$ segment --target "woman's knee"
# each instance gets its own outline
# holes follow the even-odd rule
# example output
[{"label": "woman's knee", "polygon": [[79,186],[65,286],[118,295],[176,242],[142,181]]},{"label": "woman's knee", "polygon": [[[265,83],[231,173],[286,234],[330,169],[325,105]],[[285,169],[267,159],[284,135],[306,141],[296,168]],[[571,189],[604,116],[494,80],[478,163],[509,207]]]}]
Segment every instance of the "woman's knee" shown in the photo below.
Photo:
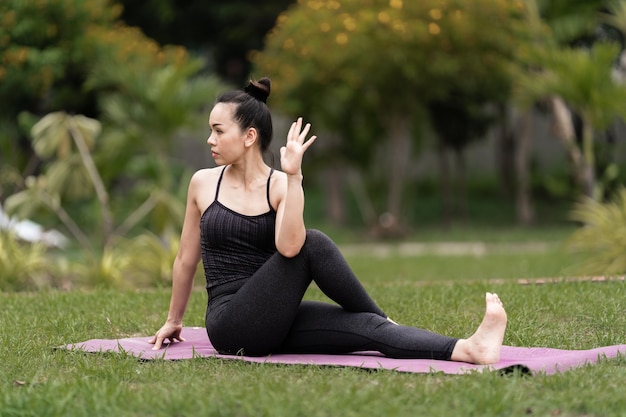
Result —
[{"label": "woman's knee", "polygon": [[327,260],[336,255],[339,251],[334,241],[324,233],[315,229],[309,229],[307,232],[305,243],[301,252],[309,261],[314,260],[320,261],[321,260]]},{"label": "woman's knee", "polygon": [[316,246],[322,246],[330,244],[333,244],[332,240],[324,233],[322,231],[315,229],[307,229],[306,236],[305,245]]}]

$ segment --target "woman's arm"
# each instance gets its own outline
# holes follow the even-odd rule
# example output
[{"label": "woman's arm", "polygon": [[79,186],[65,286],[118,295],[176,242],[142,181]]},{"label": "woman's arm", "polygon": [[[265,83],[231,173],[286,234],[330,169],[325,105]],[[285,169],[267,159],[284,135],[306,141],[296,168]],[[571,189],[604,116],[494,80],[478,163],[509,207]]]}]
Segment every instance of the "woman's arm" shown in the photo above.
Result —
[{"label": "woman's arm", "polygon": [[200,212],[196,200],[197,191],[199,188],[198,183],[200,182],[199,173],[195,173],[191,180],[188,191],[186,210],[179,249],[173,265],[173,273],[172,292],[167,320],[163,326],[157,332],[150,342],[154,344],[153,350],[159,349],[166,338],[172,341],[185,341],[180,335],[182,328],[182,322],[192,290],[194,278],[200,258]]},{"label": "woman's arm", "polygon": [[306,231],[303,218],[304,206],[304,194],[302,186],[303,177],[301,167],[302,160],[304,153],[315,140],[316,135],[307,140],[305,139],[310,129],[310,124],[306,124],[302,129],[302,117],[292,124],[288,133],[286,145],[281,148],[281,169],[287,176],[284,194],[278,205],[276,223],[276,248],[283,256],[290,257],[296,256],[300,252],[306,237]]}]

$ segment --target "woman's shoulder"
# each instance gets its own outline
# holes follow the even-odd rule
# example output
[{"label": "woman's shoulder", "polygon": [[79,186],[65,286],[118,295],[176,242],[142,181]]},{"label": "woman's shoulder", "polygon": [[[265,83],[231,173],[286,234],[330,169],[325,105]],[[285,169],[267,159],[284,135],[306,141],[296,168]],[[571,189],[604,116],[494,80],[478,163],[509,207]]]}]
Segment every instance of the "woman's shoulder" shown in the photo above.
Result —
[{"label": "woman's shoulder", "polygon": [[206,190],[207,187],[212,188],[212,185],[216,184],[223,168],[224,167],[215,167],[213,168],[206,168],[197,170],[192,176],[190,180],[189,187],[191,189],[202,189]]},{"label": "woman's shoulder", "polygon": [[218,180],[223,167],[216,167],[214,168],[200,169],[193,174],[190,180],[188,192],[188,198],[194,200],[200,213],[203,213],[214,198],[216,192]]},{"label": "woman's shoulder", "polygon": [[218,167],[198,169],[192,176],[191,179],[192,182],[200,182],[213,179],[219,177],[224,167],[218,166]]},{"label": "woman's shoulder", "polygon": [[283,172],[278,169],[273,168],[271,176],[271,180],[272,186],[281,186],[286,185],[287,177],[287,175]]}]

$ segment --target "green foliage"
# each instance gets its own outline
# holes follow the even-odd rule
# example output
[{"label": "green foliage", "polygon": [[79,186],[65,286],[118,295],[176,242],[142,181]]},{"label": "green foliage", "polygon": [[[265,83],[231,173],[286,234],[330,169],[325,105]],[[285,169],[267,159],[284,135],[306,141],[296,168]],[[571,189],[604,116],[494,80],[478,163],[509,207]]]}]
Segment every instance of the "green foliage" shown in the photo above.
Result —
[{"label": "green foliage", "polygon": [[[271,74],[276,82],[275,98],[284,109],[300,115],[303,105],[326,126],[336,129],[351,122],[344,117],[348,112],[388,118],[396,113],[410,114],[412,108],[433,98],[443,98],[450,91],[478,94],[494,99],[506,97],[511,75],[511,64],[522,33],[520,6],[489,0],[474,2],[411,2],[378,0],[337,2],[320,0],[301,2],[279,17],[277,26],[268,37],[264,50],[253,55],[257,72]],[[384,115],[378,114],[383,107],[386,111]],[[338,116],[336,109],[344,109]],[[490,31],[482,30],[489,25]]]},{"label": "green foliage", "polygon": [[[474,109],[487,103],[505,101],[509,95],[512,78],[515,73],[518,50],[527,41],[523,4],[493,0],[462,1],[343,0],[299,1],[280,16],[274,29],[268,36],[263,51],[251,54],[258,74],[270,74],[274,82],[272,100],[280,109],[293,116],[305,115],[319,129],[330,130],[334,140],[321,145],[326,164],[341,163],[366,171],[372,161],[385,164],[383,170],[388,194],[386,206],[383,211],[391,221],[381,229],[390,234],[399,232],[397,225],[403,223],[401,211],[411,138],[421,147],[426,104],[434,100],[453,101],[462,96],[461,106],[477,106],[465,114],[475,116],[478,112]],[[474,132],[485,131],[477,127]]]},{"label": "green foliage", "polygon": [[557,50],[553,49],[543,49],[537,59],[542,65],[543,71],[531,75],[523,85],[526,93],[537,98],[542,98],[553,94],[561,96],[570,105],[598,131],[605,129],[619,117],[626,117],[626,108],[623,104],[626,100],[626,86],[619,85],[612,77],[611,72],[612,67],[619,53],[619,48],[616,44],[608,43],[597,43],[590,49],[562,48]]},{"label": "green foliage", "polygon": [[[91,259],[80,271],[79,281],[89,288],[102,288],[125,289],[140,288],[171,287],[172,279],[172,268],[180,243],[178,237],[170,236],[166,241],[151,233],[145,232],[131,239],[117,239],[114,245],[107,246],[99,257]],[[196,278],[202,279],[200,267]]]},{"label": "green foliage", "polygon": [[140,27],[145,34],[163,45],[173,44],[182,45],[193,51],[199,51],[210,59],[220,77],[235,85],[242,85],[247,82],[250,71],[250,63],[247,57],[248,51],[262,47],[264,35],[274,26],[277,15],[295,0],[267,0],[260,2],[253,0],[214,0],[207,2],[192,0],[121,0],[124,9],[121,17],[128,25]]},{"label": "green foliage", "polygon": [[40,243],[36,243],[32,244],[20,241],[13,233],[0,229],[0,292],[5,291],[17,291],[42,289],[51,287],[55,282],[55,261],[53,257],[48,254],[45,246]]},{"label": "green foliage", "polygon": [[[602,180],[611,178],[602,178],[600,183],[595,182],[598,148],[595,138],[619,119],[626,120],[626,86],[618,82],[613,75],[614,64],[620,53],[619,45],[611,43],[595,43],[590,50],[578,49],[561,49],[542,60],[545,66],[545,73],[537,75],[531,78],[532,87],[528,90],[549,95],[557,95],[563,98],[580,117],[582,124],[582,140],[580,146],[587,171],[594,175],[587,175],[586,195],[599,199],[602,199],[602,189],[606,187]],[[600,174],[606,176],[607,172]]]},{"label": "green foliage", "polygon": [[[181,135],[195,132],[206,119],[205,107],[222,87],[215,78],[199,74],[201,63],[195,60],[169,65],[146,72],[137,72],[135,67],[123,68],[106,62],[93,72],[87,85],[91,89],[111,89],[101,100],[105,123],[103,133],[99,121],[81,115],[70,116],[63,112],[50,113],[35,124],[32,130],[34,150],[44,162],[43,175],[29,182],[30,187],[9,198],[8,206],[12,211],[20,210],[22,215],[31,214],[39,201],[56,211],[62,205],[84,203],[84,198],[96,192],[100,203],[105,241],[111,236],[114,219],[123,224],[122,232],[126,233],[144,219],[133,215],[142,212],[144,217],[150,214],[152,230],[160,234],[177,229],[182,221],[184,196],[180,195],[180,185],[188,175],[188,169],[171,157]],[[125,184],[115,190],[115,184]],[[117,208],[113,213],[109,205]],[[119,213],[116,219],[111,218]]]},{"label": "green foliage", "polygon": [[[216,78],[201,73],[202,63],[198,60],[190,60],[184,63],[167,65],[146,73],[140,73],[104,63],[93,73],[89,83],[90,89],[113,85],[112,92],[102,95],[100,102],[104,127],[97,152],[94,157],[105,182],[116,192],[118,202],[116,207],[125,213],[129,210],[128,201],[134,202],[137,207],[141,198],[154,200],[154,205],[150,218],[150,229],[160,235],[181,227],[184,210],[185,187],[180,187],[190,176],[189,169],[184,162],[174,157],[182,137],[194,135],[204,130],[207,118],[207,108],[224,87]],[[121,183],[126,186],[113,189],[114,185]]]},{"label": "green foliage", "polygon": [[[14,115],[23,109],[34,109],[39,100],[45,97],[44,110],[59,109],[86,110],[75,106],[80,102],[80,86],[102,58],[106,57],[112,62],[129,65],[137,70],[149,68],[164,62],[184,59],[184,51],[179,48],[162,48],[142,35],[140,31],[124,26],[117,20],[122,8],[110,0],[49,0],[35,1],[5,0],[0,6],[2,21],[0,28],[0,53],[2,65],[0,69],[0,96],[10,115]],[[68,89],[75,90],[67,96]]]},{"label": "green foliage", "polygon": [[[177,148],[181,135],[195,133],[202,130],[207,119],[207,108],[224,87],[215,77],[200,74],[202,63],[196,59],[179,65],[167,65],[145,74],[105,63],[93,73],[88,85],[92,88],[103,88],[108,85],[113,87],[113,91],[101,96],[102,119],[105,125],[98,156],[99,164],[102,168],[103,176],[115,180],[130,173],[136,179],[147,177],[158,182],[161,187],[171,191],[172,182],[177,183],[180,179],[174,176],[175,160],[170,156]],[[151,162],[140,162],[144,159],[151,159],[158,165],[150,172]],[[142,166],[146,168],[143,172],[137,168]]]},{"label": "green foliage", "polygon": [[[91,286],[120,287],[127,285],[153,285],[164,280],[166,267],[171,272],[172,258],[168,248],[155,238],[142,235],[130,242],[120,238],[128,233],[152,212],[160,212],[160,218],[165,217],[168,221],[159,220],[160,230],[171,230],[170,224],[183,216],[181,204],[164,190],[152,191],[146,200],[129,215],[118,227],[114,229],[114,217],[110,206],[109,195],[91,155],[96,149],[96,138],[100,130],[100,122],[83,116],[70,116],[59,111],[45,117],[32,128],[34,147],[40,157],[52,158],[39,176],[27,178],[25,189],[8,197],[6,206],[9,213],[26,217],[42,207],[52,210],[83,247],[86,264],[76,268],[73,272],[83,283]],[[93,247],[94,236],[87,236],[88,226],[74,220],[65,207],[71,198],[93,195],[94,191],[98,199],[99,219],[104,239],[98,250]]]},{"label": "green foliage", "polygon": [[10,215],[17,214],[21,217],[26,217],[41,206],[51,209],[74,236],[87,249],[91,249],[91,245],[85,234],[64,208],[64,199],[90,196],[94,189],[99,202],[105,241],[110,237],[111,215],[108,204],[109,198],[90,153],[100,129],[99,121],[82,116],[71,116],[63,112],[55,112],[46,116],[34,125],[31,131],[33,135],[33,146],[40,157],[51,159],[43,169],[43,173],[35,177],[28,177],[25,182],[26,188],[7,198],[7,210]]},{"label": "green foliage", "polygon": [[[557,127],[557,136],[562,140],[569,155],[578,186],[585,195],[599,199],[607,185],[605,181],[611,181],[611,172],[604,167],[596,168],[596,154],[599,148],[595,142],[595,135],[600,134],[618,119],[626,118],[626,88],[614,76],[614,65],[621,51],[615,36],[609,34],[601,24],[606,23],[615,30],[620,30],[613,18],[620,19],[621,2],[540,2],[542,9],[530,8],[529,21],[534,29],[537,44],[524,52],[524,58],[531,71],[521,73],[516,82],[515,100],[525,108],[545,99],[553,105],[552,111]],[[580,132],[576,138],[573,123],[573,114],[579,117],[581,122]],[[607,6],[608,13],[598,13],[602,6]],[[598,174],[602,176],[600,184],[595,180]],[[590,28],[594,28],[597,34],[593,35]],[[542,16],[543,24],[538,23]],[[560,106],[563,101],[567,106]]]},{"label": "green foliage", "polygon": [[16,110],[26,103],[35,101],[51,91],[55,84],[68,82],[66,70],[70,69],[73,74],[88,51],[79,47],[84,45],[84,37],[93,25],[100,26],[110,25],[120,11],[119,7],[112,7],[110,0],[85,1],[81,0],[55,0],[35,1],[5,0],[0,6],[0,14],[2,21],[0,28],[0,62],[0,101],[6,104],[9,114],[16,114]]},{"label": "green foliage", "polygon": [[[19,115],[22,125],[31,125],[32,148],[42,163],[40,175],[28,177],[7,199],[6,206],[8,211],[21,217],[31,216],[45,209],[52,211],[84,249],[85,264],[72,269],[70,279],[77,279],[90,286],[122,287],[126,285],[152,285],[165,279],[165,265],[153,262],[152,270],[141,264],[144,250],[153,255],[150,259],[168,263],[167,270],[171,273],[171,247],[144,236],[127,242],[120,237],[140,232],[145,227],[155,231],[165,242],[179,230],[184,210],[180,184],[189,176],[187,168],[173,162],[172,155],[182,134],[195,133],[206,116],[204,111],[220,89],[220,84],[215,78],[202,74],[202,61],[190,60],[183,48],[173,47],[162,48],[135,29],[116,24],[113,17],[101,25],[94,21],[86,21],[85,33],[58,46],[81,63],[79,74],[74,73],[84,93],[98,97],[104,123],[82,115],[72,116],[63,111],[50,113],[35,123],[36,115],[24,112]],[[51,98],[54,92],[63,87],[51,84],[45,94]],[[50,1],[60,7],[70,7],[68,2]],[[140,275],[136,280],[127,280],[131,275]],[[82,214],[90,212],[88,221]]]},{"label": "green foliage", "polygon": [[0,166],[0,202],[7,196],[15,192],[19,186],[23,183],[23,179],[21,174],[15,166],[4,164]]},{"label": "green foliage", "polygon": [[600,21],[613,28],[617,30],[621,33],[622,37],[622,42],[626,42],[626,1],[622,0],[613,0],[607,2],[607,12],[600,13]]},{"label": "green foliage", "polygon": [[6,211],[11,215],[21,219],[31,217],[46,202],[50,202],[52,206],[58,205],[58,198],[53,198],[47,199],[48,195],[46,192],[45,178],[32,176],[25,179],[26,188],[21,191],[11,195],[7,199],[5,203]]},{"label": "green foliage", "polygon": [[[77,253],[50,249],[41,243],[30,243],[21,241],[12,233],[0,229],[0,292],[51,289],[63,287],[78,289],[110,288],[118,290],[140,288],[170,287],[172,266],[179,246],[178,238],[171,237],[166,243],[151,233],[143,233],[131,239],[119,238],[98,252],[90,254],[83,250],[77,258]],[[200,267],[198,273],[198,280],[202,279]]]},{"label": "green foliage", "polygon": [[581,266],[583,273],[590,274],[613,275],[626,273],[626,188],[622,187],[612,200],[603,203],[590,198],[585,198],[577,204],[571,214],[572,219],[582,223],[581,227],[572,234],[568,241],[568,247],[573,251],[582,255],[584,260]]},{"label": "green foliage", "polygon": [[[46,190],[50,195],[58,195],[62,197],[78,198],[90,195],[95,187],[94,180],[87,168],[88,164],[85,152],[89,153],[94,151],[97,137],[102,129],[99,121],[81,115],[71,116],[62,112],[55,112],[47,115],[34,125],[31,131],[33,148],[38,157],[43,161],[48,162],[45,178]],[[80,151],[77,136],[83,141],[80,145],[85,147],[84,152]]]},{"label": "green foliage", "polygon": [[33,1],[7,0],[0,3],[0,101],[2,108],[0,115],[0,165],[14,165],[20,172],[34,163],[23,139],[27,134],[20,127],[16,119],[20,111],[45,112],[67,106],[74,110],[81,105],[86,106],[90,96],[79,91],[68,94],[69,90],[77,88],[77,78],[84,74],[90,60],[86,34],[95,27],[111,25],[119,11],[106,0],[85,1],[81,0],[53,0]]},{"label": "green foliage", "polygon": [[117,20],[122,8],[109,0],[86,1],[82,0],[49,0],[33,1],[7,0],[0,4],[0,98],[3,110],[0,116],[0,137],[2,145],[0,159],[3,163],[16,165],[21,172],[31,157],[25,139],[26,135],[18,126],[17,116],[24,111],[32,112],[37,117],[60,110],[93,116],[98,114],[96,98],[111,86],[103,86],[98,90],[88,90],[85,85],[91,73],[103,63],[124,68],[143,74],[166,63],[177,64],[185,62],[188,58],[185,50],[179,47],[162,47],[147,38],[139,30],[127,27]]},{"label": "green foliage", "polygon": [[[70,118],[66,115],[62,115],[58,113],[52,113],[43,117],[33,128],[31,132],[33,139],[32,144],[36,153],[43,161],[55,157],[61,159],[66,157],[73,153],[74,141],[71,135],[69,126]],[[82,115],[78,115],[73,117],[78,129],[86,140],[85,143],[89,149],[93,149],[95,142],[95,138],[100,134],[101,126],[97,120],[88,118]]]},{"label": "green foliage", "polygon": [[606,0],[537,0],[539,11],[544,21],[548,24],[551,29],[551,34],[558,44],[572,44],[584,38],[592,38],[595,29],[597,25],[597,14],[607,2]]}]

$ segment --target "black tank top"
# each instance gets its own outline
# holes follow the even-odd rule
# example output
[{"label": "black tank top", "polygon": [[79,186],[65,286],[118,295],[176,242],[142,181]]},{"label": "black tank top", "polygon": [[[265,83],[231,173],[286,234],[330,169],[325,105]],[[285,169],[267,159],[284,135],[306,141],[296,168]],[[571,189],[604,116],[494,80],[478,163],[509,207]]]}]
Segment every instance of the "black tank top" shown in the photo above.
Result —
[{"label": "black tank top", "polygon": [[223,174],[227,167],[223,168],[218,181],[214,200],[204,212],[200,220],[201,236],[201,252],[207,288],[211,288],[223,284],[248,278],[276,252],[275,241],[275,228],[276,212],[270,202],[269,188],[271,176],[275,170],[271,170],[268,179],[266,192],[269,209],[266,213],[252,216],[240,214],[230,209],[219,202],[218,197]]}]

